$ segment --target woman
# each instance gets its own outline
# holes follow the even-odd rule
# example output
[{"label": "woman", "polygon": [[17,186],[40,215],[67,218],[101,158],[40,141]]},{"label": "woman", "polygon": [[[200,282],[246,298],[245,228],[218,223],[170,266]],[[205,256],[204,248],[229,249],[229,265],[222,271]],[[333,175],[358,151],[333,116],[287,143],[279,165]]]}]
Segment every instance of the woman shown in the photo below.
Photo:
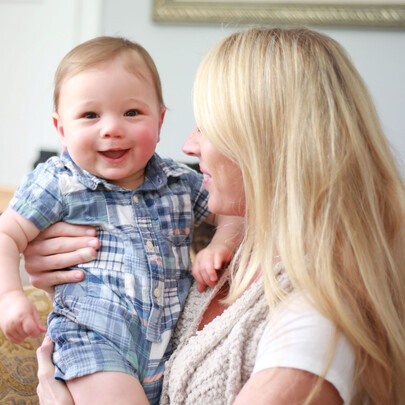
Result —
[{"label": "woman", "polygon": [[[194,131],[186,142],[184,152],[200,157],[200,164],[210,196],[209,207],[213,213],[245,216],[246,228],[244,240],[230,267],[230,273],[223,275],[215,289],[200,295],[193,288],[178,326],[177,350],[166,367],[162,403],[218,403],[333,404],[350,403],[405,404],[405,284],[404,185],[386,141],[369,95],[359,75],[340,46],[328,37],[306,29],[251,29],[230,36],[213,48],[204,59],[197,73],[194,91],[194,109],[199,130]],[[70,251],[54,247],[59,241],[51,239],[34,244],[27,260],[35,285],[51,289],[55,281],[74,281],[70,275],[40,275],[34,272],[44,260],[46,269],[58,267],[73,256],[40,257]],[[50,344],[39,353],[41,389],[51,392],[59,388],[48,377]],[[73,249],[86,246],[83,239],[72,239]],[[69,236],[68,227],[54,231],[55,235]]]}]

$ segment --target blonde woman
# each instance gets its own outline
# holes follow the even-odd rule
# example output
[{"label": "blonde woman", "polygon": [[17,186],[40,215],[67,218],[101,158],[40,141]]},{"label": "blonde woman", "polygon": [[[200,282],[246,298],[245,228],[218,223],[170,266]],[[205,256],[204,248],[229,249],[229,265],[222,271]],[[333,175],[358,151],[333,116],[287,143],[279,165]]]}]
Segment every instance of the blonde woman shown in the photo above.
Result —
[{"label": "blonde woman", "polygon": [[[214,47],[203,60],[196,77],[194,92],[194,108],[198,127],[185,142],[184,151],[200,158],[200,166],[205,175],[204,183],[210,194],[209,209],[215,213],[244,216],[246,223],[245,238],[228,272],[224,274],[215,288],[202,294],[193,288],[177,328],[176,349],[166,368],[161,404],[303,404],[405,404],[405,286],[404,185],[384,135],[366,87],[341,46],[326,36],[307,29],[251,29],[230,36]],[[60,256],[42,257],[54,253],[54,237],[83,232],[57,228],[41,242],[32,247],[27,259],[37,285],[50,289],[57,281],[73,281],[73,275],[40,275],[38,271],[43,262],[47,268],[60,266]],[[51,346],[48,341],[39,353],[41,375],[40,386],[43,402],[62,387],[51,381],[47,371],[51,366],[48,354]],[[86,245],[86,239],[72,238],[73,250]],[[77,260],[77,254],[58,250],[64,260]]]}]

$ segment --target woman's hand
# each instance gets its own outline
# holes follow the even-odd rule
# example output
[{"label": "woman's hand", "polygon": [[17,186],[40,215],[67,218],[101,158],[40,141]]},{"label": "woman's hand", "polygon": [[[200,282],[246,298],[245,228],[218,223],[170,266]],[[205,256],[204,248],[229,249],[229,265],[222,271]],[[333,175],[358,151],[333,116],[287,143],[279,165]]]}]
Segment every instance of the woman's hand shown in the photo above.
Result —
[{"label": "woman's hand", "polygon": [[74,225],[62,222],[53,225],[39,234],[37,238],[30,243],[24,252],[26,269],[30,276],[30,281],[33,286],[40,288],[52,294],[54,290],[55,285],[80,281],[84,278],[84,273],[78,270],[70,271],[52,271],[92,260],[96,257],[100,243],[96,236],[96,230],[88,226]]},{"label": "woman's hand", "polygon": [[41,405],[74,405],[74,402],[64,382],[54,379],[54,365],[52,362],[52,354],[54,345],[50,337],[45,337],[41,347],[37,348],[38,370],[38,375],[39,383],[37,388],[37,392],[39,399]]}]

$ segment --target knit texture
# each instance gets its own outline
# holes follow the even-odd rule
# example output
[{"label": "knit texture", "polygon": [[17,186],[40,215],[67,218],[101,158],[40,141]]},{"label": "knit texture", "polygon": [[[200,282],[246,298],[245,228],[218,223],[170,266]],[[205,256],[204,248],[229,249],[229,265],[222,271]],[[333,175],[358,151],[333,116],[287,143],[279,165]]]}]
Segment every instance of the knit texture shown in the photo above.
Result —
[{"label": "knit texture", "polygon": [[251,285],[239,299],[200,331],[197,330],[201,320],[202,315],[211,299],[228,279],[225,274],[214,289],[201,294],[197,290],[194,284],[191,290],[184,311],[178,323],[173,342],[179,345],[166,365],[161,405],[173,404],[178,405],[220,405],[231,404],[251,375],[255,361],[258,343],[269,320],[269,311],[264,292],[263,281],[260,280]]}]

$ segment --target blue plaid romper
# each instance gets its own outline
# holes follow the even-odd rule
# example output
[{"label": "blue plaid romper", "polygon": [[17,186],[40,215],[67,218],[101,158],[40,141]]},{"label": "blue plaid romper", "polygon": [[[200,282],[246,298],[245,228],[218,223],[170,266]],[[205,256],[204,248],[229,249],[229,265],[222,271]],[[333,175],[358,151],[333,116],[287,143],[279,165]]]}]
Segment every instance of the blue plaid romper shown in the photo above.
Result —
[{"label": "blue plaid romper", "polygon": [[182,309],[192,280],[189,250],[194,225],[201,223],[209,214],[207,205],[208,195],[202,184],[202,177],[192,170],[169,159],[162,159],[156,153],[147,164],[144,183],[135,191],[122,188],[94,176],[75,165],[68,155],[53,157],[26,176],[10,206],[41,230],[61,220],[76,224],[88,224],[96,227],[101,244],[96,260],[75,267],[84,271],[86,275],[84,282],[57,286],[54,299],[54,310],[48,318],[48,333],[55,343],[54,362],[56,366],[55,377],[68,380],[100,371],[121,371],[133,375],[141,382],[151,404],[159,404],[164,365],[171,353],[171,336],[177,320]]}]

